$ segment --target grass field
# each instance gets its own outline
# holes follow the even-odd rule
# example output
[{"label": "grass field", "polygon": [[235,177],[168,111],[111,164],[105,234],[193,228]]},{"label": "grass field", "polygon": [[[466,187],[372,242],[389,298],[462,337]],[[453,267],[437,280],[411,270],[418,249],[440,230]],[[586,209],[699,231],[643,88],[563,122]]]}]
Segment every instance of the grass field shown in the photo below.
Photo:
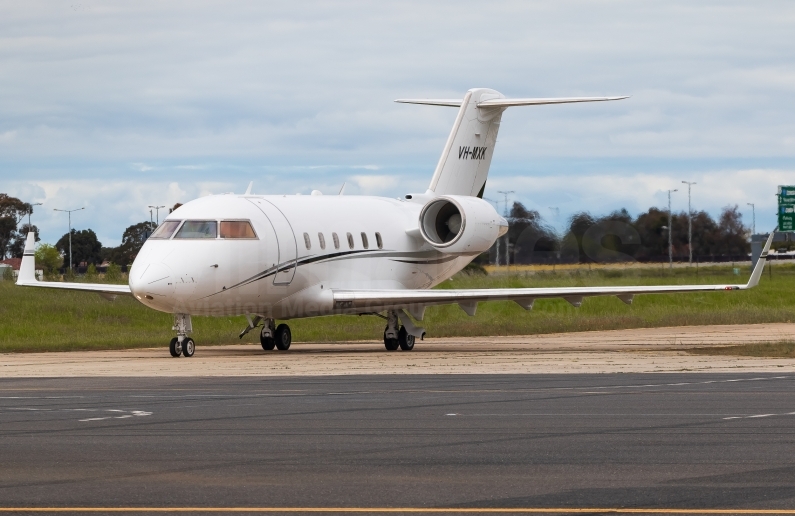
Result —
[{"label": "grass field", "polygon": [[[576,309],[563,300],[538,300],[530,313],[512,302],[480,303],[476,317],[469,317],[457,306],[433,307],[428,309],[423,324],[429,337],[528,334],[668,326],[778,322],[789,322],[795,319],[795,265],[775,264],[771,276],[766,270],[759,287],[749,291],[637,296],[631,307],[612,297],[586,299],[581,308]],[[17,287],[9,281],[0,281],[0,351],[29,351],[147,347],[165,346],[172,336],[170,315],[152,311],[126,296],[109,303],[94,294]],[[438,288],[466,288],[676,284],[695,283],[745,283],[750,271],[746,265],[737,277],[729,266],[694,269],[680,268],[671,271],[654,268],[617,270],[613,269],[504,274],[484,276],[458,275]],[[291,328],[295,342],[380,339],[384,325],[381,319],[370,316],[335,316],[291,321]],[[239,343],[237,336],[246,323],[243,317],[193,317],[194,338],[199,346]],[[258,342],[258,332],[251,332],[243,341]]]},{"label": "grass field", "polygon": [[743,356],[754,357],[777,358],[795,358],[795,342],[791,341],[778,341],[780,342],[757,343],[752,344],[712,347],[694,348],[686,350],[689,354],[719,356]]}]

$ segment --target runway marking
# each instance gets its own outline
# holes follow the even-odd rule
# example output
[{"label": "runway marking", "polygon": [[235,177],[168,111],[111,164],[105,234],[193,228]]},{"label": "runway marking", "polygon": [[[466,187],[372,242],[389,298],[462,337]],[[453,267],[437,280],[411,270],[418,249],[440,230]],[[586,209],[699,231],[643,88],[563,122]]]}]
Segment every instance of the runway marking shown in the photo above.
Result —
[{"label": "runway marking", "polygon": [[777,414],[775,413],[744,416],[739,416],[725,417],[722,419],[727,420],[745,419],[760,418],[776,416],[780,416],[795,415],[795,412],[791,412],[787,413],[781,413]]},{"label": "runway marking", "polygon": [[[117,415],[111,416],[90,418],[84,419],[80,419],[79,422],[87,422],[107,420],[114,419],[124,419],[134,417],[141,417],[148,416],[152,415],[152,412],[143,411],[139,410],[134,410],[129,413],[125,413],[121,415]],[[121,413],[126,412],[126,411],[115,409],[107,409],[106,412]]]},{"label": "runway marking", "polygon": [[150,416],[152,412],[137,410],[130,411],[118,409],[79,408],[41,408],[19,407],[9,407],[0,409],[0,414],[4,411],[44,412],[109,412],[117,415],[102,417],[96,417],[77,420],[80,422],[98,421],[112,419],[124,419],[133,417]]},{"label": "runway marking", "polygon": [[441,513],[502,513],[561,514],[597,513],[614,514],[691,514],[728,515],[734,514],[755,515],[795,515],[795,509],[701,509],[667,508],[600,508],[596,507],[580,508],[544,508],[540,507],[524,508],[456,508],[452,507],[438,508],[403,507],[0,507],[0,512],[33,512],[52,513],[91,512],[114,512],[118,513],[139,512],[170,512],[174,513],[193,512],[235,513],[239,512],[284,513],[296,513],[300,512],[313,513]]}]

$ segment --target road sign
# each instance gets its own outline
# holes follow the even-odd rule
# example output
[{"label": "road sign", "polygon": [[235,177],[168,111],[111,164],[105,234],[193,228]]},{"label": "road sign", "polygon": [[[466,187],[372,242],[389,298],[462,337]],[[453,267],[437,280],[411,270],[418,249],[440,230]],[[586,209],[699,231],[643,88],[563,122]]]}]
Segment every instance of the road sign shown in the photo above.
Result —
[{"label": "road sign", "polygon": [[778,186],[778,193],[779,205],[795,205],[795,186]]},{"label": "road sign", "polygon": [[779,205],[779,211],[778,215],[779,223],[778,231],[795,231],[795,205],[785,205],[781,204],[783,205]]}]

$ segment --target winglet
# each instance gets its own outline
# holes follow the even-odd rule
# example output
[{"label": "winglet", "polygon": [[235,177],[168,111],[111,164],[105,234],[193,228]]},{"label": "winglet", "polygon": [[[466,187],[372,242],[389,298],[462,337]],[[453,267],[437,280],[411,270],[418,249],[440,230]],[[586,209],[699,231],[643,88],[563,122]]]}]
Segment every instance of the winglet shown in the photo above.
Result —
[{"label": "winglet", "polygon": [[772,231],[762,250],[759,258],[745,287],[746,288],[752,288],[758,285],[766,263],[768,253],[772,243],[775,233],[779,229],[777,228],[773,231]]},{"label": "winglet", "polygon": [[20,285],[36,283],[35,270],[35,232],[29,232],[27,236],[22,259],[16,284]]}]

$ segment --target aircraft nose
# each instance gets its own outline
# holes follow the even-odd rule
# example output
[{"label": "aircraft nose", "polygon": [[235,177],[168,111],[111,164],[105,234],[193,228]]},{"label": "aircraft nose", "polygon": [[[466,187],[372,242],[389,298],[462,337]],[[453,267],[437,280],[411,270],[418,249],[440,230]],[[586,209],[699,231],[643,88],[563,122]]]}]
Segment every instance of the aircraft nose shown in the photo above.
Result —
[{"label": "aircraft nose", "polygon": [[139,274],[133,266],[133,272],[130,277],[129,282],[130,287],[133,294],[139,300],[147,304],[149,301],[160,302],[166,302],[172,295],[174,290],[174,286],[172,278],[172,272],[169,267],[162,263],[157,262],[148,264],[142,268]]}]

